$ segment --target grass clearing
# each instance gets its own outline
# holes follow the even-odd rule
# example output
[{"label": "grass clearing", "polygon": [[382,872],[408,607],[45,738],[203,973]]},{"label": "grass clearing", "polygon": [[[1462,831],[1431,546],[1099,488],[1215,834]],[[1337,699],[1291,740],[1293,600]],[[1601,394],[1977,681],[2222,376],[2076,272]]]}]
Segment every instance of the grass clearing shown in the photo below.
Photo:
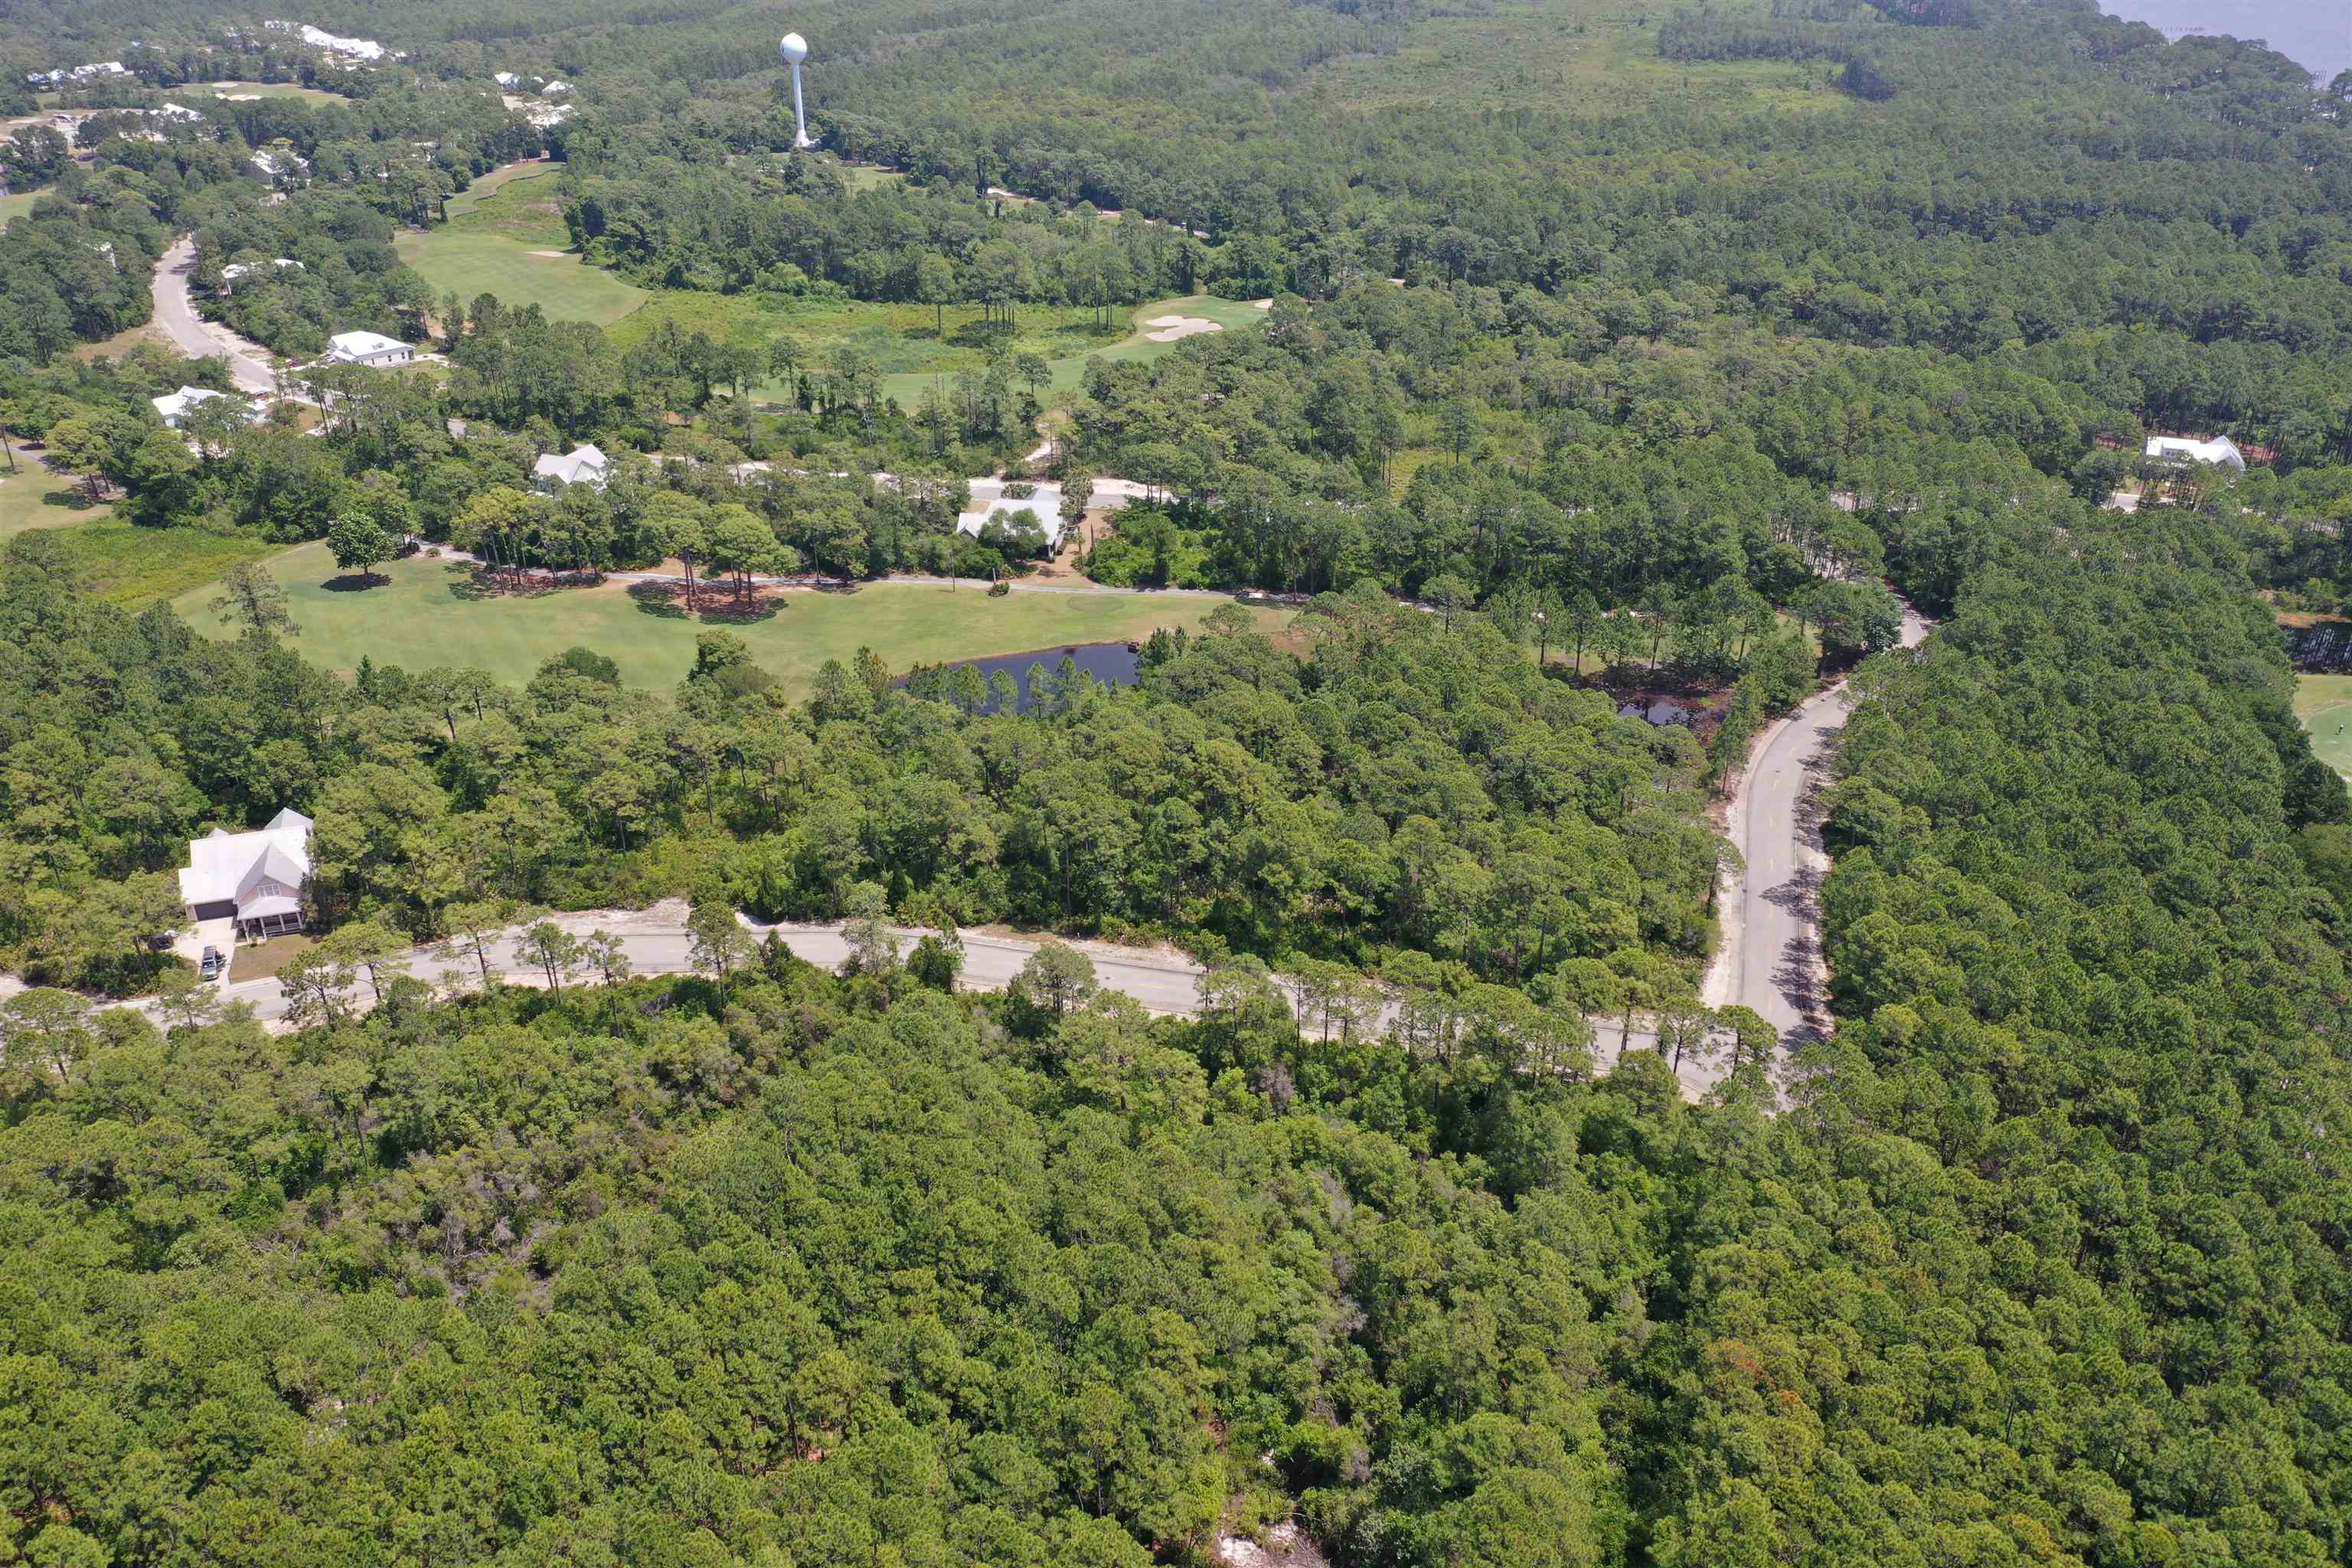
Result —
[{"label": "grass clearing", "polygon": [[907,177],[903,172],[880,168],[866,164],[836,163],[835,168],[847,188],[853,191],[862,191],[880,188],[904,182]]},{"label": "grass clearing", "polygon": [[436,299],[452,291],[467,302],[486,291],[509,306],[536,304],[551,318],[610,325],[638,308],[650,296],[616,272],[587,265],[569,251],[570,237],[562,218],[553,176],[562,166],[551,163],[509,165],[483,177],[448,203],[449,222],[430,231],[400,233],[394,246],[402,260],[426,280]]},{"label": "grass clearing", "polygon": [[0,195],[0,229],[4,229],[14,218],[27,214],[35,203],[42,195],[49,193],[47,186],[34,191]]},{"label": "grass clearing", "polygon": [[1472,106],[1483,110],[1525,108],[1553,110],[1567,100],[1588,110],[1628,110],[1680,101],[1701,107],[1818,113],[1853,107],[1856,101],[1829,84],[1836,68],[1822,62],[1738,61],[1685,62],[1660,58],[1655,28],[1668,8],[1628,8],[1612,0],[1497,0],[1491,9],[1473,14],[1437,14],[1410,26],[1404,47],[1393,58],[1339,57],[1310,72],[1302,91],[1349,110]]},{"label": "grass clearing", "polygon": [[101,358],[121,359],[132,348],[143,343],[168,349],[178,358],[180,352],[165,331],[158,325],[151,321],[128,328],[104,340],[73,345],[70,352],[75,358],[86,363]]},{"label": "grass clearing", "polygon": [[2297,676],[2293,710],[2309,733],[2314,754],[2339,773],[2352,777],[2352,675],[2326,674],[2305,674]]},{"label": "grass clearing", "polygon": [[80,570],[87,588],[97,596],[134,610],[200,590],[209,601],[213,584],[230,566],[266,555],[277,546],[246,534],[216,534],[194,528],[146,528],[109,516],[92,519],[59,535]]},{"label": "grass clearing", "polygon": [[192,84],[184,88],[170,89],[188,99],[221,96],[302,99],[314,102],[351,101],[339,94],[290,82],[274,83],[239,80]]},{"label": "grass clearing", "polygon": [[[762,345],[785,333],[800,341],[814,370],[838,345],[856,346],[879,368],[881,394],[911,409],[934,384],[950,388],[955,374],[985,368],[980,313],[973,306],[949,307],[942,338],[933,306],[663,290],[615,329],[613,340],[625,350],[646,339],[665,321],[721,340]],[[1262,324],[1265,314],[1246,302],[1194,295],[1132,307],[1121,331],[1096,331],[1090,310],[1039,306],[1022,307],[1011,350],[1044,355],[1052,374],[1039,394],[1048,406],[1065,405],[1076,396],[1087,359],[1152,359],[1171,351],[1174,342],[1153,342],[1141,323],[1163,315],[1198,317],[1232,331]],[[788,389],[779,381],[754,386],[754,396],[781,401]]]},{"label": "grass clearing", "polygon": [[[992,600],[982,584],[966,581],[957,589],[911,584],[869,584],[852,593],[792,593],[772,616],[747,622],[688,618],[666,604],[645,609],[622,583],[519,597],[475,598],[466,568],[421,555],[383,567],[384,583],[361,590],[345,586],[322,542],[280,552],[268,564],[286,588],[289,610],[302,631],[291,645],[306,658],[341,671],[355,669],[362,657],[413,670],[454,664],[480,668],[510,683],[525,681],[546,658],[580,644],[614,659],[629,686],[657,689],[682,679],[693,663],[696,637],[720,627],[736,632],[794,698],[805,695],[816,671],[829,658],[848,659],[860,646],[870,646],[894,668],[1078,643],[1140,639],[1160,626],[1195,628],[1223,600],[1167,595],[1021,591]],[[174,606],[201,634],[224,635],[210,585],[184,592]],[[1288,623],[1288,609],[1253,611],[1269,633]]]},{"label": "grass clearing", "polygon": [[13,476],[5,473],[5,464],[0,464],[0,544],[28,530],[65,526],[107,518],[111,514],[107,505],[89,501],[74,478],[54,472],[32,456],[16,449],[15,458],[18,471]]}]

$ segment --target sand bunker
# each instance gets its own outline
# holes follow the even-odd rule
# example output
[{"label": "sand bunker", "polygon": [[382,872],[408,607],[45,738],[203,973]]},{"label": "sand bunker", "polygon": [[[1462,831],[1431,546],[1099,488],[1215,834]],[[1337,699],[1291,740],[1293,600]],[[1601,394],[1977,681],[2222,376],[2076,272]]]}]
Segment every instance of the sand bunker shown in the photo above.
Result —
[{"label": "sand bunker", "polygon": [[1252,308],[1262,310],[1270,310],[1274,302],[1272,297],[1251,301]]},{"label": "sand bunker", "polygon": [[528,253],[534,257],[555,258],[564,258],[569,253],[561,250],[537,249]]},{"label": "sand bunker", "polygon": [[1145,338],[1154,342],[1172,342],[1192,335],[1223,331],[1221,323],[1202,318],[1170,315],[1165,315],[1148,320],[1143,325],[1158,330],[1146,331]]}]

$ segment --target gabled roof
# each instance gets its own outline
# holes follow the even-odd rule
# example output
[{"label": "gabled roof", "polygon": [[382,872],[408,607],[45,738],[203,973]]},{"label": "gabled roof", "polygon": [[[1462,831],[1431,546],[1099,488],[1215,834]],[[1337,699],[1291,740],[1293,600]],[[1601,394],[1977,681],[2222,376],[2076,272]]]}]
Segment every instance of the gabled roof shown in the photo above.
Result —
[{"label": "gabled roof", "polygon": [[2143,456],[2154,458],[2184,458],[2209,464],[2223,464],[2242,468],[2246,465],[2241,449],[2227,436],[2203,440],[2184,437],[2155,436],[2147,439]]},{"label": "gabled roof", "polygon": [[150,399],[159,415],[169,424],[200,404],[225,395],[218,391],[183,384],[175,393]]},{"label": "gabled roof", "polygon": [[535,460],[534,474],[535,478],[553,479],[563,484],[584,482],[600,485],[609,465],[609,458],[594,443],[584,444],[563,455],[543,454]]},{"label": "gabled roof", "polygon": [[307,880],[310,863],[309,847],[312,822],[301,813],[283,809],[263,829],[234,834],[219,828],[191,843],[190,865],[177,873],[184,902],[193,905],[251,901],[255,884],[266,878],[289,889],[299,889]]},{"label": "gabled roof", "polygon": [[367,357],[408,350],[411,345],[380,333],[365,331],[355,331],[333,334],[330,341],[331,353],[341,357]]}]

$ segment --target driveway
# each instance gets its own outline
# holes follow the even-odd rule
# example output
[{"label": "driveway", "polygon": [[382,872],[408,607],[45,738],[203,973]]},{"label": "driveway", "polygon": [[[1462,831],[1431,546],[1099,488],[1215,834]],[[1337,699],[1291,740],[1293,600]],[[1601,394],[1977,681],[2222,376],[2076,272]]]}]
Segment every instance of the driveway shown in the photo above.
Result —
[{"label": "driveway", "polygon": [[[207,946],[216,949],[226,961],[233,956],[235,949],[235,915],[199,921],[174,933],[173,946],[174,953],[194,968],[200,968],[203,951]],[[225,991],[229,966],[225,963],[218,978]]]}]

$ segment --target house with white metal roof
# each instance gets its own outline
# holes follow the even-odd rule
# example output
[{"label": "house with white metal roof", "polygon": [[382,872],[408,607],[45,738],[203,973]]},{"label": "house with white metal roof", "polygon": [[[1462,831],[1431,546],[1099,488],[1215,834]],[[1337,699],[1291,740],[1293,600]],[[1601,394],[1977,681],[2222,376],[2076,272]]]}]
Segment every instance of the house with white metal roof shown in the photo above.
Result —
[{"label": "house with white metal roof", "polygon": [[[184,384],[172,394],[152,398],[151,402],[167,427],[177,429],[187,414],[199,405],[229,395],[217,391]],[[258,405],[241,406],[242,416],[248,424],[260,417],[263,411]]]},{"label": "house with white metal roof", "polygon": [[2147,439],[2143,456],[2153,458],[2182,459],[2243,469],[2246,466],[2242,453],[2233,441],[2225,436],[2204,440],[2180,437],[2153,436]]},{"label": "house with white metal roof", "polygon": [[236,937],[266,936],[303,929],[301,899],[310,869],[310,843],[313,820],[289,808],[282,810],[262,829],[235,835],[217,827],[206,837],[191,841],[191,865],[178,873],[183,900],[193,922],[234,917]]},{"label": "house with white metal roof", "polygon": [[609,465],[608,456],[592,442],[576,447],[567,455],[543,454],[537,458],[534,468],[534,480],[537,488],[551,493],[571,484],[584,483],[599,490],[604,488]]},{"label": "house with white metal roof", "polygon": [[375,366],[411,363],[415,353],[410,344],[373,331],[359,331],[332,334],[327,359],[335,363]]}]

